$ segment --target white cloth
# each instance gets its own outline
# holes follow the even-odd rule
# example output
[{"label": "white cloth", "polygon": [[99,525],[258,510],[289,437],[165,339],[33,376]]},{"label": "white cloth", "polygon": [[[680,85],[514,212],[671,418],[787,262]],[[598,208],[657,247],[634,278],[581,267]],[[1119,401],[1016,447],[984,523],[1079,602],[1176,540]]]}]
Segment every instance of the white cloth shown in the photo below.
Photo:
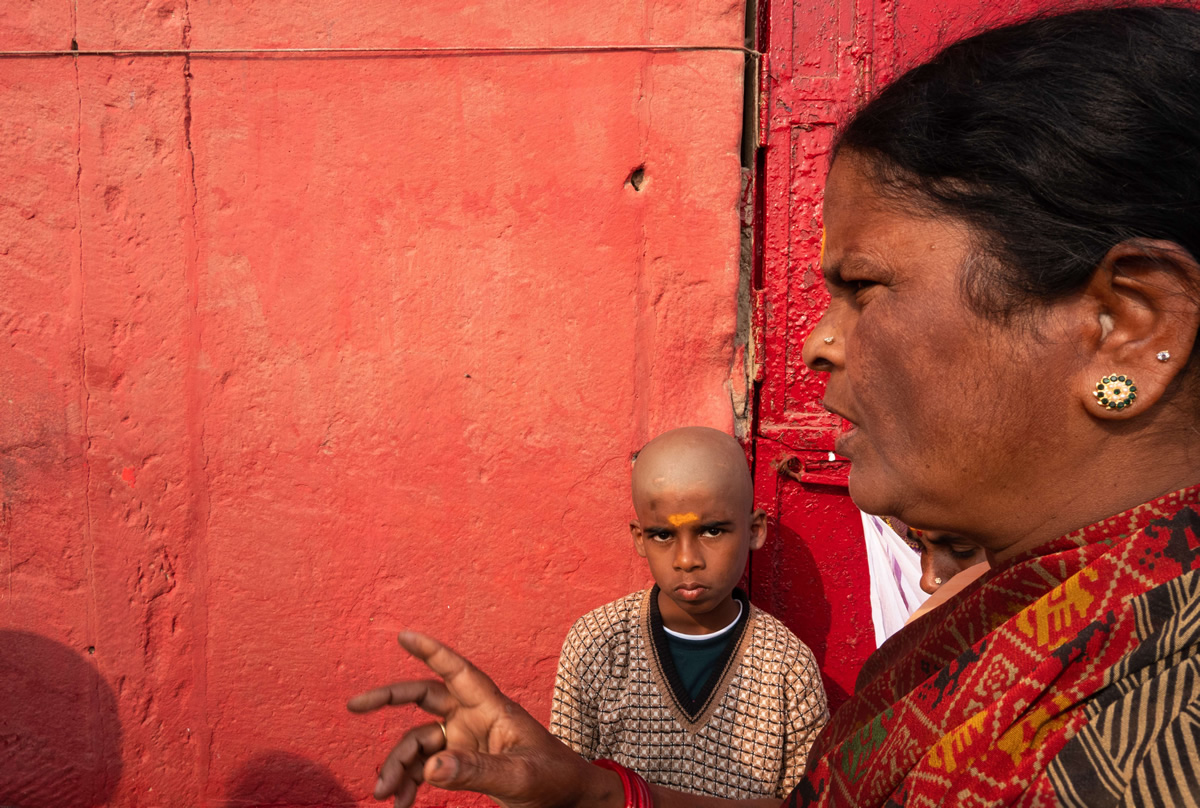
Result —
[{"label": "white cloth", "polygon": [[870,600],[877,647],[903,626],[910,615],[929,597],[920,587],[921,571],[919,554],[881,518],[862,512],[862,517],[870,581]]}]

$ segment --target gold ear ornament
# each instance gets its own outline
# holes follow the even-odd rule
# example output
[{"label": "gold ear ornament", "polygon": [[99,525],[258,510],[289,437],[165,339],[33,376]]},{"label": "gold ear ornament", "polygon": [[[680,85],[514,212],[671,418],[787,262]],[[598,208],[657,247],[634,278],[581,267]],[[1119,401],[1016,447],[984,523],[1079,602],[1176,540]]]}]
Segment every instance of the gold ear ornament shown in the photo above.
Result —
[{"label": "gold ear ornament", "polygon": [[1093,394],[1096,398],[1099,405],[1109,410],[1122,410],[1132,406],[1137,397],[1137,388],[1132,378],[1125,375],[1119,375],[1114,373],[1102,378]]}]

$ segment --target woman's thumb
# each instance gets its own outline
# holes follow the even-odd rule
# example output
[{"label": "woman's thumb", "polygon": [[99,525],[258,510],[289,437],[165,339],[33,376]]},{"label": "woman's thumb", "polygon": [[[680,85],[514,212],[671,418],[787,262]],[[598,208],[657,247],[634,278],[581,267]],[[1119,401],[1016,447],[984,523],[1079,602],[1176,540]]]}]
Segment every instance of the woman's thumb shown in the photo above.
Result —
[{"label": "woman's thumb", "polygon": [[501,796],[519,792],[521,787],[519,780],[524,767],[510,756],[498,756],[463,750],[454,752],[444,751],[430,758],[424,766],[425,781],[431,785],[448,790],[466,790]]}]

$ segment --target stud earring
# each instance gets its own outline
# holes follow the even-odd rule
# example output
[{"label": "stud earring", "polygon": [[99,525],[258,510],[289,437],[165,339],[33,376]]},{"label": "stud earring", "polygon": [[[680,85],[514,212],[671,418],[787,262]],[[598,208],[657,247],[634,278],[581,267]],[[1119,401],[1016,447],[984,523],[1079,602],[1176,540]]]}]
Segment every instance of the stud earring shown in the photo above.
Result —
[{"label": "stud earring", "polygon": [[1161,362],[1165,362],[1169,360],[1171,356],[1169,351],[1164,350],[1156,353],[1156,359]]},{"label": "stud earring", "polygon": [[831,336],[828,336],[823,338],[823,342],[828,345],[833,343],[835,338]]},{"label": "stud earring", "polygon": [[1109,410],[1121,410],[1133,405],[1136,398],[1137,389],[1132,378],[1124,375],[1111,374],[1102,378],[1093,394],[1096,398],[1098,404]]}]

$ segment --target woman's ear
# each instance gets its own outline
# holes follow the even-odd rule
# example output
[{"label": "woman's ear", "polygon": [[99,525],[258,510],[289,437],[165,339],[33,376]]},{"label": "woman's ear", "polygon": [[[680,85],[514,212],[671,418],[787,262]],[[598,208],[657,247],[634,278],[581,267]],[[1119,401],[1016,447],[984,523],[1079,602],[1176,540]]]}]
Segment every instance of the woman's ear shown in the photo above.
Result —
[{"label": "woman's ear", "polygon": [[1093,416],[1105,420],[1121,420],[1138,417],[1158,402],[1187,364],[1200,326],[1200,265],[1188,251],[1174,242],[1145,239],[1130,239],[1113,246],[1100,262],[1084,294],[1095,321],[1090,331],[1090,354],[1083,368],[1078,393]]},{"label": "woman's ear", "polygon": [[752,511],[750,525],[750,542],[749,546],[751,550],[758,550],[764,545],[767,535],[767,516],[764,510],[759,509]]}]

